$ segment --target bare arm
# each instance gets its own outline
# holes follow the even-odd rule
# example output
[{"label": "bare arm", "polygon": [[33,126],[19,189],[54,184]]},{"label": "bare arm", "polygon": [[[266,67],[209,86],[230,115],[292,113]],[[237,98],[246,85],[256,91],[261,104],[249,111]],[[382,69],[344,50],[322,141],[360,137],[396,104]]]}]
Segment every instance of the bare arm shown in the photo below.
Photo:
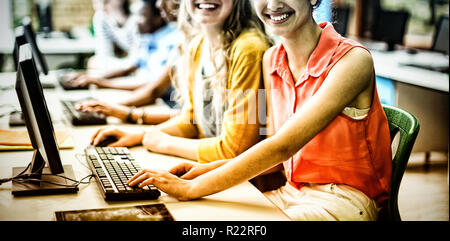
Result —
[{"label": "bare arm", "polygon": [[85,75],[86,74],[79,75],[68,81],[71,81],[73,86],[85,86],[90,84],[94,84],[102,88],[109,88],[125,90],[133,90],[143,85],[143,83],[133,83],[125,82],[125,84],[123,80],[111,80],[111,78],[115,78],[125,76],[135,71],[138,68],[135,66],[131,66],[131,67],[111,73],[107,74],[102,77],[93,77]]},{"label": "bare arm", "polygon": [[172,69],[168,66],[166,66],[164,71],[157,81],[146,84],[139,88],[137,88],[129,98],[119,103],[124,105],[131,106],[140,106],[150,104],[154,102],[156,98],[160,97],[167,91],[171,84],[171,80],[170,76]]},{"label": "bare arm", "polygon": [[101,88],[106,88],[124,90],[131,90],[129,91],[135,90],[145,85],[145,83],[139,82],[131,83],[121,80],[100,80],[94,83],[96,85]]},{"label": "bare arm", "polygon": [[117,70],[107,73],[103,76],[103,79],[110,79],[119,77],[126,76],[134,72],[139,68],[133,64],[132,66],[122,69]]},{"label": "bare arm", "polygon": [[199,139],[192,139],[184,137],[182,132],[178,128],[176,122],[169,120],[155,127],[147,129],[142,142],[143,146],[147,148],[148,150],[159,153],[177,156],[192,160],[198,160],[198,148],[200,141]]},{"label": "bare arm", "polygon": [[114,71],[106,74],[101,78],[94,82],[98,87],[125,90],[134,90],[139,88],[145,85],[144,83],[140,82],[132,82],[121,80],[114,80],[114,78],[118,78],[120,77],[127,76],[135,72],[138,68],[137,66],[133,65],[127,68]]}]

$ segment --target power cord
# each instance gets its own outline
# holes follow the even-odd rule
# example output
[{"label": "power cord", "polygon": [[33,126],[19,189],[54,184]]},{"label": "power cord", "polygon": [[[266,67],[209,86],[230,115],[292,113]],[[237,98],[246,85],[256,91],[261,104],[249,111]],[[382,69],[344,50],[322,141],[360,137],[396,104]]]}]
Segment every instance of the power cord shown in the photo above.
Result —
[{"label": "power cord", "polygon": [[[33,176],[40,172],[45,166],[45,162],[43,162],[42,166],[37,170],[31,174],[23,174],[30,168],[31,164],[31,161],[26,168],[20,173],[17,175],[13,177],[9,178],[0,179],[0,185],[3,185],[2,184],[10,181],[20,183],[24,183],[32,181],[35,182],[39,182],[46,183],[59,186],[70,187],[75,188],[82,184],[89,184],[94,174],[92,173],[84,177],[79,181],[61,175],[55,174],[40,174],[43,176],[55,176],[72,182],[75,184],[65,184],[57,183],[39,179],[34,177]],[[90,170],[87,166],[80,161],[79,156],[85,156],[82,154],[76,154],[75,156],[80,163],[88,169]],[[86,181],[84,180],[89,179]]]},{"label": "power cord", "polygon": [[[21,178],[23,176],[23,172],[24,173],[28,170],[31,165],[31,161],[26,168],[20,173],[14,177],[8,178],[6,178],[0,179],[0,185],[3,185],[1,184],[14,180],[12,179]],[[28,176],[27,174],[26,176]]]}]

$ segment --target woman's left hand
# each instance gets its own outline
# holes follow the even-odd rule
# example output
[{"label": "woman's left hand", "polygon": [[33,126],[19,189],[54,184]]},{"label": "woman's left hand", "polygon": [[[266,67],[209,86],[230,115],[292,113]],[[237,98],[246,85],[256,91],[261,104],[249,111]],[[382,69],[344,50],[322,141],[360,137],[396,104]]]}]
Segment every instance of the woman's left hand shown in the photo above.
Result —
[{"label": "woman's left hand", "polygon": [[192,195],[191,189],[191,185],[192,181],[188,180],[182,179],[172,174],[167,171],[151,170],[144,169],[140,171],[126,183],[130,186],[134,186],[143,187],[149,185],[153,185],[157,187],[157,188],[171,196],[172,196],[179,200],[190,200],[195,198]]},{"label": "woman's left hand", "polygon": [[159,130],[159,129],[155,127],[151,127],[145,130],[145,134],[142,141],[142,145],[147,149],[152,152],[165,153],[167,152],[167,148],[169,144],[169,140],[171,136]]},{"label": "woman's left hand", "polygon": [[82,74],[81,76],[80,74],[77,78],[72,80],[71,82],[73,86],[82,87],[88,86],[91,84],[97,85],[98,87],[102,87],[102,83],[103,79],[86,75],[87,74]]}]

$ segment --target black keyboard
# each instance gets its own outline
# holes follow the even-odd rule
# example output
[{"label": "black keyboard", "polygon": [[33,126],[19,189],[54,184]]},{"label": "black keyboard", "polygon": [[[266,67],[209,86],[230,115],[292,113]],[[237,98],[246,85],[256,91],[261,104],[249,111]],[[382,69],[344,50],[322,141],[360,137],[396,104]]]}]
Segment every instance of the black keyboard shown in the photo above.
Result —
[{"label": "black keyboard", "polygon": [[68,117],[73,125],[77,126],[80,125],[102,125],[107,123],[105,115],[100,113],[90,112],[86,112],[80,111],[75,108],[75,104],[80,101],[75,101],[63,100],[61,101],[66,111],[65,112]]},{"label": "black keyboard", "polygon": [[85,149],[87,161],[96,178],[101,192],[105,200],[110,201],[143,200],[156,200],[160,195],[160,191],[154,186],[145,186],[144,188],[132,187],[128,186],[127,181],[138,172],[141,168],[126,147],[89,147]]},{"label": "black keyboard", "polygon": [[441,66],[425,65],[413,63],[407,63],[402,65],[407,66],[413,67],[420,68],[428,70],[440,72],[445,73],[449,73],[449,66]]}]

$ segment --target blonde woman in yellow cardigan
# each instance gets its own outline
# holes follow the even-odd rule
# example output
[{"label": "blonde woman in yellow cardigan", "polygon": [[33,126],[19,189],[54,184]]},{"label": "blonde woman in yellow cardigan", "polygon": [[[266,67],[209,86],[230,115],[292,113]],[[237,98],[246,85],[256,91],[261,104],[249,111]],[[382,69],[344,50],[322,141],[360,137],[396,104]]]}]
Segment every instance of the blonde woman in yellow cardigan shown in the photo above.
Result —
[{"label": "blonde woman in yellow cardigan", "polygon": [[191,0],[182,0],[180,10],[179,21],[183,22],[182,30],[197,34],[186,46],[184,51],[182,68],[178,68],[177,85],[184,102],[184,106],[180,114],[161,124],[147,128],[133,133],[124,131],[114,127],[100,129],[92,138],[92,144],[96,145],[109,136],[113,136],[118,140],[108,146],[133,146],[141,144],[151,151],[166,154],[178,156],[198,161],[203,163],[235,157],[261,140],[263,136],[261,131],[262,127],[258,113],[258,101],[265,101],[259,99],[258,90],[262,89],[261,61],[264,53],[270,46],[269,42],[249,0],[218,0],[213,3]]}]

